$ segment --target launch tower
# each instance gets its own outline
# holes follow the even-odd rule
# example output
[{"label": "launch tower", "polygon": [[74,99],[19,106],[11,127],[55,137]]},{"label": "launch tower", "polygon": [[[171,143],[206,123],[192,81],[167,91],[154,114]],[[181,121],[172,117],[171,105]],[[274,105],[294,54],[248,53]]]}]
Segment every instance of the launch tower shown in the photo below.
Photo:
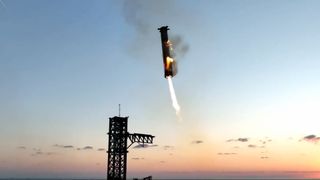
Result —
[{"label": "launch tower", "polygon": [[[116,117],[109,118],[109,130],[108,137],[109,135],[108,148],[108,163],[107,170],[108,168],[107,177],[108,180],[126,180],[127,166],[127,158],[128,148],[134,143],[138,143],[143,145],[146,144],[152,144],[154,136],[148,134],[130,133],[127,131],[128,127],[128,117],[114,116]],[[130,144],[128,146],[128,140]]]}]

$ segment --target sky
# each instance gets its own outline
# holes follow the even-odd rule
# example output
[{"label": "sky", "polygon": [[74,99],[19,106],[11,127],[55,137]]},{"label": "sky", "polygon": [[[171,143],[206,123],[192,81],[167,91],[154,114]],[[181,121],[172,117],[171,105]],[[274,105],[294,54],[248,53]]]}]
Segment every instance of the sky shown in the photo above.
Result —
[{"label": "sky", "polygon": [[[46,0],[0,0],[0,143],[0,178],[44,177],[49,178],[106,178],[108,118],[119,115],[117,104],[121,104],[121,116],[129,116],[129,132],[155,135],[154,145],[142,148],[135,145],[129,148],[128,161],[128,177],[144,177],[149,175],[158,178],[320,178],[320,110],[320,59],[320,20],[319,1],[277,0],[181,0],[167,1],[123,0],[119,1],[87,0],[52,1]],[[163,69],[160,36],[157,27],[169,25],[169,38],[181,40],[179,44],[188,48],[183,52],[176,48],[176,59],[178,63],[178,73],[172,80],[181,109],[181,121],[177,116],[172,106],[167,81],[163,76]]]}]

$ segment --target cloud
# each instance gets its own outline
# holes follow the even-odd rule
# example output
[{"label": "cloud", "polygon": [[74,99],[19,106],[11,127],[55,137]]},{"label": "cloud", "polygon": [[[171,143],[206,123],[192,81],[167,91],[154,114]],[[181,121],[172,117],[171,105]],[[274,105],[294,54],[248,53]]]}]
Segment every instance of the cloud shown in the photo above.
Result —
[{"label": "cloud", "polygon": [[75,147],[72,145],[64,145],[54,144],[53,146],[55,147],[67,149],[72,149]]},{"label": "cloud", "polygon": [[247,142],[248,140],[248,138],[238,138],[238,141],[243,142]]},{"label": "cloud", "polygon": [[17,149],[24,150],[28,149],[24,146],[18,146]]},{"label": "cloud", "polygon": [[227,155],[225,156],[232,155],[237,155],[237,153],[232,153],[234,152],[231,153],[225,152],[223,153],[216,153],[219,155]]},{"label": "cloud", "polygon": [[134,160],[144,160],[144,158],[134,157],[130,159]]},{"label": "cloud", "polygon": [[159,145],[154,144],[156,145],[141,144],[139,144],[135,146],[132,148],[137,149],[141,149],[153,147],[157,147]]},{"label": "cloud", "polygon": [[266,156],[262,156],[259,158],[264,159],[268,159],[270,157]]},{"label": "cloud", "polygon": [[82,148],[77,148],[75,149],[79,151],[82,150],[93,150],[93,147],[91,146],[85,146]]},{"label": "cloud", "polygon": [[304,137],[303,138],[302,140],[313,143],[318,143],[320,141],[320,137],[317,136],[312,134],[313,135],[309,135]]},{"label": "cloud", "polygon": [[41,149],[39,148],[34,148],[31,150],[36,151],[41,151]]},{"label": "cloud", "polygon": [[235,139],[230,139],[226,141],[228,142],[248,142],[249,138],[239,138]]},{"label": "cloud", "polygon": [[160,161],[160,163],[166,163],[166,161]]},{"label": "cloud", "polygon": [[32,156],[49,156],[57,154],[58,153],[52,152],[45,152],[38,148],[33,148],[33,152],[34,151],[31,155]]},{"label": "cloud", "polygon": [[263,144],[264,145],[265,145],[273,140],[267,137],[266,137],[263,139],[259,140],[259,142]]},{"label": "cloud", "polygon": [[97,151],[105,151],[107,149],[103,148],[98,148]]},{"label": "cloud", "polygon": [[248,147],[251,148],[256,148],[258,146],[251,144],[249,144]]},{"label": "cloud", "polygon": [[253,144],[249,144],[248,147],[251,148],[265,148],[265,146],[258,146]]},{"label": "cloud", "polygon": [[162,149],[167,150],[173,150],[174,148],[174,146],[166,145],[162,147],[164,148]]},{"label": "cloud", "polygon": [[201,140],[195,140],[190,143],[192,144],[198,144],[205,143]]},{"label": "cloud", "polygon": [[94,148],[91,146],[86,146],[81,149],[85,150],[92,150]]}]

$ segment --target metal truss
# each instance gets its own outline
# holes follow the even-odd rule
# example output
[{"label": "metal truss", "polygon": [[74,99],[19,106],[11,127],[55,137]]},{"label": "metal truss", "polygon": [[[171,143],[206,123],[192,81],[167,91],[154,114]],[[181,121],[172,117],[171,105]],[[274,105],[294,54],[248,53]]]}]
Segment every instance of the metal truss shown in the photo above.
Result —
[{"label": "metal truss", "polygon": [[[107,150],[108,156],[108,165],[107,180],[126,180],[127,164],[127,155],[128,151],[127,150],[133,143],[146,144],[152,144],[154,136],[147,134],[143,134],[135,133],[131,134],[127,132],[128,122],[128,117],[119,117],[115,116],[115,117],[109,119],[109,131],[108,152]],[[130,144],[128,147],[127,142],[129,138]]]},{"label": "metal truss", "polygon": [[131,134],[128,134],[128,137],[131,143],[128,147],[129,148],[133,143],[146,144],[152,144],[153,142],[153,140],[154,136],[148,134],[144,134],[135,133]]}]

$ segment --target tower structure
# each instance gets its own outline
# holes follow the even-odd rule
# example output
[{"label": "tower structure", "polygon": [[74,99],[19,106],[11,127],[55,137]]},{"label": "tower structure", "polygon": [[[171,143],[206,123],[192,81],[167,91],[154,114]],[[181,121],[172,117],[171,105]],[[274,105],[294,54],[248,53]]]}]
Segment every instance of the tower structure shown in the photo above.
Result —
[{"label": "tower structure", "polygon": [[[133,143],[146,144],[152,144],[154,136],[148,134],[132,133],[132,134],[128,132],[128,117],[114,116],[116,117],[109,118],[109,130],[108,137],[109,135],[108,144],[108,152],[107,150],[108,155],[107,180],[126,180],[127,166],[127,157],[128,149]],[[128,143],[129,140],[129,145]]]}]

